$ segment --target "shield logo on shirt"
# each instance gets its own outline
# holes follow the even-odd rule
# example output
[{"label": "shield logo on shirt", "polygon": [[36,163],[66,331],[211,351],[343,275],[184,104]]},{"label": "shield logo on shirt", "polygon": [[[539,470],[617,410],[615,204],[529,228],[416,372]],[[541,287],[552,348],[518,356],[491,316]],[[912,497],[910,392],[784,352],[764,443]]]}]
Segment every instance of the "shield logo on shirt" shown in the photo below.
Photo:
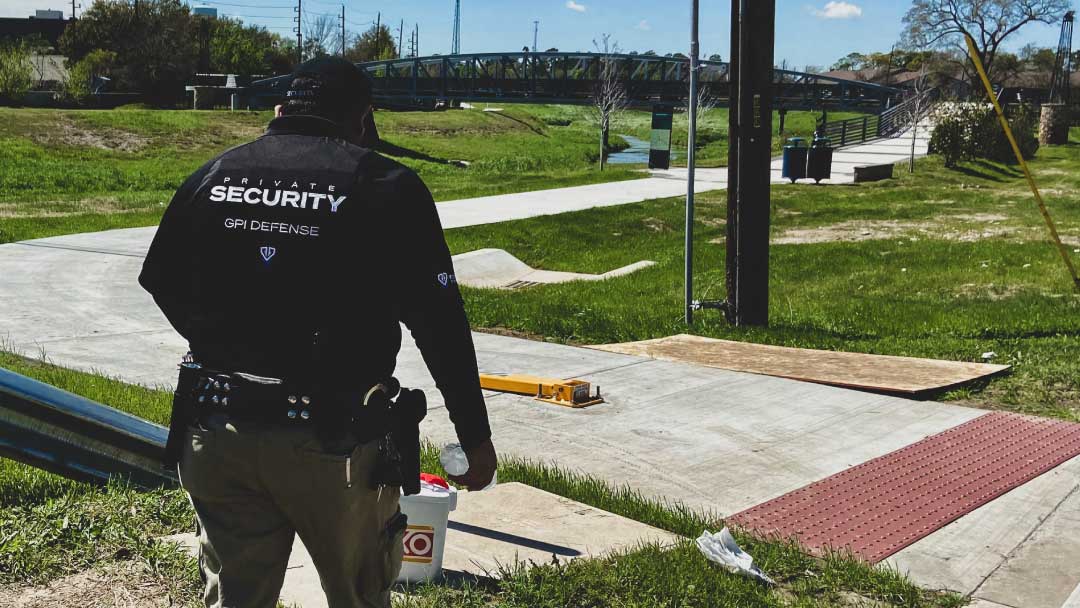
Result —
[{"label": "shield logo on shirt", "polygon": [[260,253],[265,262],[269,262],[272,257],[276,254],[276,248],[269,246],[262,246],[260,249]]}]

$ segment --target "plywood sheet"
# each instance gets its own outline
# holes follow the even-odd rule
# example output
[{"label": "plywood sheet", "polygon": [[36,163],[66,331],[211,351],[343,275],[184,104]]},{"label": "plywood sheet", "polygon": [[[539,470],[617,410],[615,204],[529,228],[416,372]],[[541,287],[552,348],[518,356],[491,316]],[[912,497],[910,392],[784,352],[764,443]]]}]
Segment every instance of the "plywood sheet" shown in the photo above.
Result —
[{"label": "plywood sheet", "polygon": [[683,334],[649,341],[593,346],[597,349],[664,360],[697,364],[723,369],[781,377],[842,387],[913,396],[926,396],[1007,372],[1010,366],[792,348],[714,339]]}]

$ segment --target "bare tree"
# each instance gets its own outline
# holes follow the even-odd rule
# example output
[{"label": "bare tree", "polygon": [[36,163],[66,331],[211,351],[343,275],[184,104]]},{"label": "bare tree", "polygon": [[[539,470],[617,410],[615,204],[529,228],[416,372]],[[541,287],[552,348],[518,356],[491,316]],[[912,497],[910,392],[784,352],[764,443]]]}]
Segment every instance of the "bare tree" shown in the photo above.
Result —
[{"label": "bare tree", "polygon": [[923,66],[919,71],[917,78],[911,81],[912,95],[901,107],[899,119],[907,126],[911,133],[911,143],[909,167],[909,173],[915,173],[915,160],[917,140],[920,122],[928,115],[934,100],[934,91],[931,86],[927,67]]},{"label": "bare tree", "polygon": [[[704,126],[710,117],[712,110],[720,106],[722,100],[712,93],[712,88],[709,83],[701,82],[698,88],[698,93],[697,122],[699,126]],[[689,107],[682,107],[683,111],[689,113]]]},{"label": "bare tree", "polygon": [[966,56],[967,50],[964,36],[969,34],[975,42],[978,55],[990,76],[994,81],[994,64],[1003,43],[1007,38],[1026,25],[1036,22],[1049,24],[1059,21],[1070,7],[1070,0],[914,0],[904,18],[905,30],[905,41],[910,47],[924,49],[931,47],[957,47]]},{"label": "bare tree", "polygon": [[628,105],[627,92],[621,76],[622,63],[618,57],[619,49],[617,42],[611,42],[609,34],[602,34],[600,41],[594,40],[594,44],[600,56],[596,59],[597,65],[597,78],[593,89],[589,111],[591,121],[600,127],[600,171],[604,169],[611,125],[613,121]]},{"label": "bare tree", "polygon": [[331,55],[335,50],[340,48],[341,33],[338,21],[332,16],[328,14],[322,14],[312,21],[305,20],[304,37],[304,56],[310,58]]}]

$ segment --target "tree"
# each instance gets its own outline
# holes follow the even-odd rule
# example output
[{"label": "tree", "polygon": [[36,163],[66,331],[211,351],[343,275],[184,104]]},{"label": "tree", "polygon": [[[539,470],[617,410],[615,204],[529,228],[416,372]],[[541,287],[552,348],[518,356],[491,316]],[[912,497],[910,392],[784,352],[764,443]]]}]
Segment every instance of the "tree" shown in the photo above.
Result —
[{"label": "tree", "polygon": [[95,82],[106,82],[97,79],[108,77],[116,62],[116,53],[100,49],[96,49],[72,65],[68,71],[67,77],[63,87],[63,92],[66,97],[77,102],[83,102],[94,93]]},{"label": "tree", "polygon": [[911,133],[911,144],[909,166],[909,173],[914,173],[917,141],[919,126],[922,121],[927,115],[933,103],[933,93],[927,68],[923,67],[919,72],[917,78],[911,82],[912,96],[901,106],[900,117],[901,121],[907,126]]},{"label": "tree", "polygon": [[216,73],[236,74],[247,75],[290,72],[295,56],[295,44],[290,44],[279,35],[257,25],[245,25],[241,21],[227,18],[219,18],[211,21],[210,28],[210,71]]},{"label": "tree", "polygon": [[861,70],[867,67],[868,60],[867,56],[857,52],[852,52],[839,60],[831,66],[831,70],[838,71],[856,71]]},{"label": "tree", "polygon": [[610,41],[610,34],[602,34],[600,41],[594,40],[594,46],[600,56],[596,60],[596,79],[591,96],[590,119],[600,130],[600,171],[604,170],[609,140],[609,132],[613,121],[627,106],[627,94],[621,72],[622,62],[617,56],[620,51],[618,43]]},{"label": "tree", "polygon": [[1037,47],[1032,44],[1027,44],[1021,51],[1019,57],[1024,65],[1024,69],[1037,75],[1038,86],[1047,89],[1051,88],[1054,73],[1057,67],[1056,58],[1057,54],[1054,49]]},{"label": "tree", "polygon": [[53,60],[48,56],[52,46],[38,34],[34,34],[23,39],[30,56],[31,65],[37,81],[37,86],[39,89],[44,88],[46,71]]},{"label": "tree", "polygon": [[913,0],[912,6],[904,16],[905,40],[911,48],[958,47],[966,54],[965,35],[971,36],[975,43],[977,53],[993,82],[997,82],[995,66],[1003,42],[1024,26],[1036,22],[1050,24],[1060,21],[1070,6],[1070,0]]},{"label": "tree", "polygon": [[339,24],[330,14],[322,14],[313,21],[308,22],[304,30],[303,43],[305,59],[309,59],[328,56],[340,51],[342,39]]},{"label": "tree", "polygon": [[355,62],[362,62],[393,59],[399,56],[395,37],[387,25],[382,25],[377,29],[374,25],[355,39],[352,45],[346,52],[346,59]]},{"label": "tree", "polygon": [[117,54],[117,67],[114,71],[120,86],[129,90],[140,91],[149,101],[164,104],[173,103],[184,96],[183,86],[194,72],[197,64],[197,24],[191,15],[188,6],[171,0],[139,0],[137,12],[135,6],[126,2],[111,2],[96,0],[78,19],[71,22],[60,39],[60,51],[68,58],[68,67],[72,66],[95,49],[109,49]]}]

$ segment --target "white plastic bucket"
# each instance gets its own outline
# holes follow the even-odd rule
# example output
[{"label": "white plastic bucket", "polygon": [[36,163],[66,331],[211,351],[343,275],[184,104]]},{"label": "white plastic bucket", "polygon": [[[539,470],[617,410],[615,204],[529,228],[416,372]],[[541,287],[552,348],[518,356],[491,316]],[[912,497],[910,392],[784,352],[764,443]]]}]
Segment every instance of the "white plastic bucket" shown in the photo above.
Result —
[{"label": "white plastic bucket", "polygon": [[419,583],[438,580],[441,576],[449,513],[456,509],[457,491],[453,487],[447,488],[422,480],[420,494],[400,497],[400,509],[408,517],[408,527],[404,536],[404,554],[401,571],[396,582]]}]

